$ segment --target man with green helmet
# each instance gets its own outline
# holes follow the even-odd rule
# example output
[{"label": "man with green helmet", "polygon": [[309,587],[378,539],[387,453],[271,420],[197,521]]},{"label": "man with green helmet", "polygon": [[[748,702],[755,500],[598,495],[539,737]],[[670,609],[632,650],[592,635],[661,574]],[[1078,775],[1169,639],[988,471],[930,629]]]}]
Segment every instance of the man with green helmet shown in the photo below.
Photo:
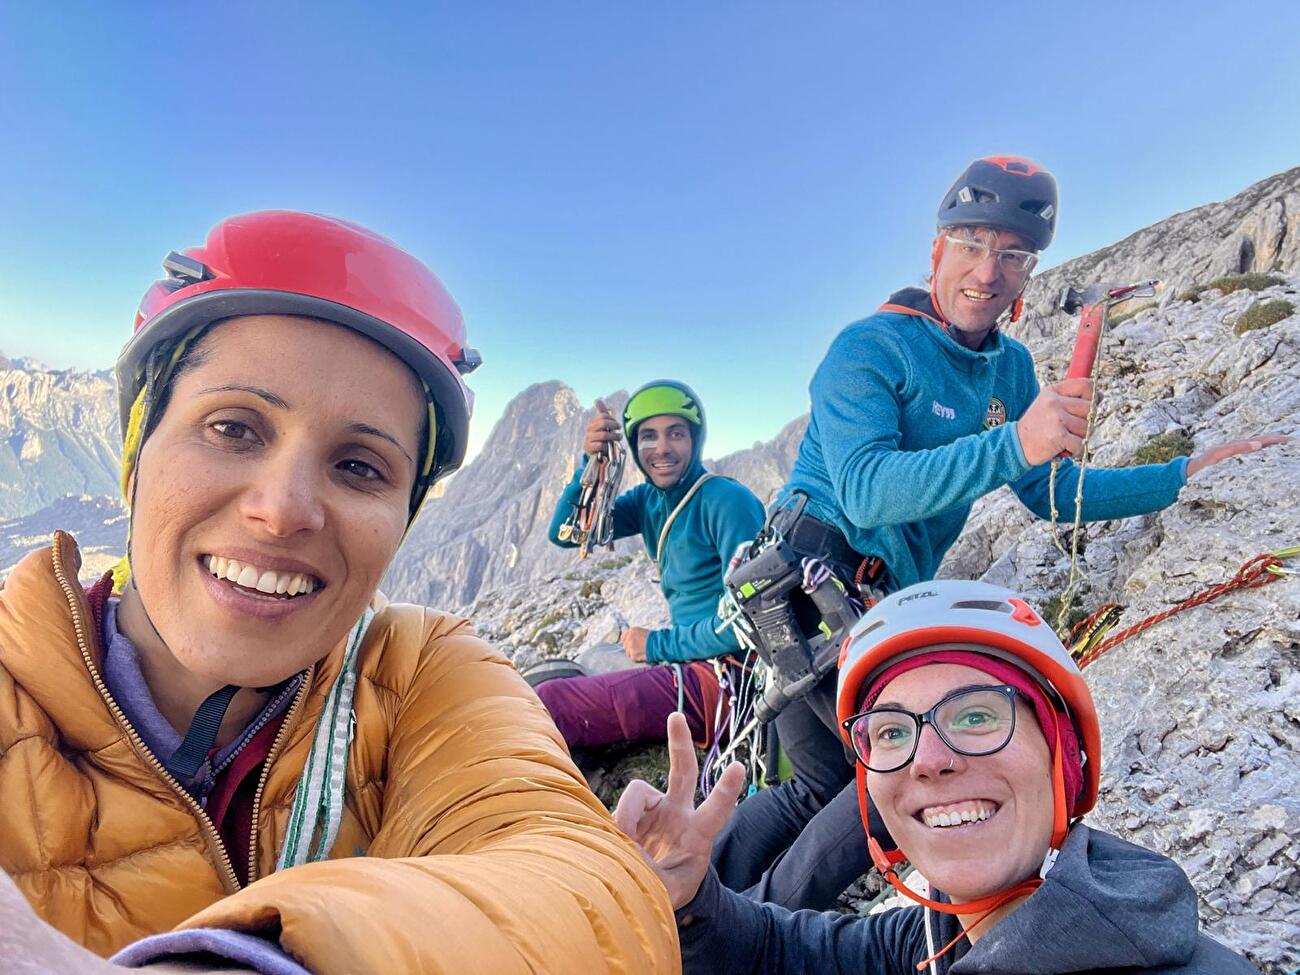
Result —
[{"label": "man with green helmet", "polygon": [[[730,555],[761,528],[764,516],[762,505],[748,489],[736,481],[708,473],[700,461],[706,432],[704,411],[693,391],[681,382],[662,380],[643,385],[628,399],[620,425],[601,400],[584,436],[583,455],[597,454],[624,436],[631,445],[635,462],[647,480],[616,498],[613,514],[614,539],[640,534],[652,559],[657,561],[661,589],[669,605],[671,623],[661,628],[629,627],[620,638],[626,653],[633,662],[663,665],[545,681],[536,688],[570,746],[587,747],[625,741],[664,740],[666,716],[679,708],[685,712],[696,741],[706,743],[714,737],[720,682],[710,661],[738,650],[731,630],[722,631],[717,608]],[[560,540],[560,528],[580,498],[582,464],[558,502],[548,536],[553,544],[575,548],[575,542]]]}]

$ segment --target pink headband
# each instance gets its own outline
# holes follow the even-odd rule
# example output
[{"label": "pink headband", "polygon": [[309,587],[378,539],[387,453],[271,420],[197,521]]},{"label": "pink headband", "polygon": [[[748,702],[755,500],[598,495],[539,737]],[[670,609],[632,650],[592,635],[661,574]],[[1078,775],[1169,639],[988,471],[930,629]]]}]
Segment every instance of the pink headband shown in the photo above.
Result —
[{"label": "pink headband", "polygon": [[1020,668],[1002,659],[967,650],[936,650],[905,659],[886,668],[872,683],[863,699],[862,709],[870,708],[879,697],[886,685],[902,674],[926,665],[946,663],[966,666],[984,672],[1000,682],[1014,687],[1032,704],[1037,721],[1049,748],[1049,758],[1055,758],[1055,743],[1058,734],[1062,748],[1062,758],[1067,804],[1071,816],[1083,789],[1082,762],[1077,731],[1066,713],[1049,702],[1041,687]]}]

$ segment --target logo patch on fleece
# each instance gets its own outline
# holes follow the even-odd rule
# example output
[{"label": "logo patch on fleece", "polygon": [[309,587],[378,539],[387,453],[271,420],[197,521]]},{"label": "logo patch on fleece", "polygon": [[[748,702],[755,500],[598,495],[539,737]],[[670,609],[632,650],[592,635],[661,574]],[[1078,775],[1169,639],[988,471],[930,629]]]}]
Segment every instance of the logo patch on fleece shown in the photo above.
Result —
[{"label": "logo patch on fleece", "polygon": [[941,418],[951,420],[956,419],[956,413],[953,408],[945,406],[934,400],[932,403],[932,411],[934,415]]},{"label": "logo patch on fleece", "polygon": [[984,419],[984,430],[991,430],[1006,423],[1006,409],[1004,403],[999,399],[995,397],[990,400]]}]

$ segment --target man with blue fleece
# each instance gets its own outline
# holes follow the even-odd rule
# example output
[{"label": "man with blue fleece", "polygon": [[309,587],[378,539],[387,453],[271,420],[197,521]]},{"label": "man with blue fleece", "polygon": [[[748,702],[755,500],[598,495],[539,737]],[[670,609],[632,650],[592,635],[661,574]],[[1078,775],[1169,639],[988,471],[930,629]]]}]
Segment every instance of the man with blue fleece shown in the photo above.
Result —
[{"label": "man with blue fleece", "polygon": [[[999,330],[1002,319],[1016,320],[1031,271],[1054,234],[1058,206],[1055,178],[1032,162],[1016,157],[992,157],[974,161],[943,197],[931,257],[931,290],[904,288],[874,314],[845,328],[834,341],[811,382],[811,418],[790,477],[774,506],[774,521],[799,555],[825,557],[851,582],[855,566],[873,565],[872,585],[882,593],[931,579],[978,498],[1007,484],[1038,517],[1050,518],[1049,489],[1053,458],[1081,451],[1092,394],[1091,379],[1066,380],[1040,390],[1029,350]],[[741,803],[714,849],[714,862],[724,885],[791,908],[825,908],[870,866],[865,843],[848,841],[859,828],[857,804],[835,721],[833,671],[808,695],[776,718],[777,733],[795,771],[794,780],[758,793]],[[1198,456],[1125,469],[1089,471],[1083,485],[1082,518],[1091,522],[1153,513],[1173,503],[1188,476],[1213,463],[1287,438],[1264,437],[1218,446]],[[1056,501],[1061,521],[1074,521],[1079,468],[1067,458],[1056,471]]]},{"label": "man with blue fleece", "polygon": [[[547,681],[536,688],[570,747],[588,747],[625,741],[664,740],[666,717],[681,706],[698,742],[709,743],[717,731],[713,726],[721,686],[710,660],[738,650],[732,631],[719,632],[718,604],[731,554],[760,529],[765,514],[758,499],[739,482],[707,473],[700,460],[706,431],[704,412],[695,394],[682,383],[664,380],[648,384],[632,394],[623,413],[622,430],[647,481],[617,497],[613,514],[614,538],[640,534],[652,559],[657,561],[662,591],[669,605],[671,624],[660,629],[629,627],[620,640],[633,662],[665,665]],[[583,456],[601,451],[620,437],[619,424],[599,400],[596,413],[586,429]],[[581,495],[581,465],[558,502],[548,538],[562,547],[576,547],[559,539],[559,529]]]}]

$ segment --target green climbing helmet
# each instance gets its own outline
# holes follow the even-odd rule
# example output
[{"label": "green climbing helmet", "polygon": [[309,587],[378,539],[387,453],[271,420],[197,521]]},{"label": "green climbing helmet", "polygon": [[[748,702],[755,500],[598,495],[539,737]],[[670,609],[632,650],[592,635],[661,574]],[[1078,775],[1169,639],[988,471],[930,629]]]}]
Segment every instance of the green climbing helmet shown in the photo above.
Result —
[{"label": "green climbing helmet", "polygon": [[634,392],[627,402],[623,414],[623,432],[629,443],[635,443],[635,429],[641,422],[654,416],[665,415],[681,416],[701,431],[705,425],[703,409],[693,391],[684,384],[670,380],[658,380],[644,385]]}]

